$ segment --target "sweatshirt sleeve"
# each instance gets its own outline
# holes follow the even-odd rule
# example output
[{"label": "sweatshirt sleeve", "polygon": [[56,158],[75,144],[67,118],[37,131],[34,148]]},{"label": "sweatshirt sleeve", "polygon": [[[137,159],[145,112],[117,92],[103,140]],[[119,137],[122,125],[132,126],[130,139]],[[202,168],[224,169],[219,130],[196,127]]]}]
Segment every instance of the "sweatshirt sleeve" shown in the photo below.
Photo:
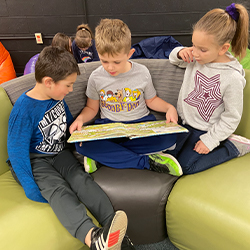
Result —
[{"label": "sweatshirt sleeve", "polygon": [[75,41],[75,39],[72,43],[72,51],[75,58],[77,62],[78,63],[82,63],[82,61],[79,54],[79,49],[76,44]]},{"label": "sweatshirt sleeve", "polygon": [[223,97],[223,100],[225,108],[224,112],[221,115],[219,120],[215,123],[213,125],[208,131],[208,132],[200,136],[200,138],[202,141],[209,149],[211,152],[215,147],[219,146],[220,142],[228,138],[236,129],[241,119],[242,114],[243,110],[243,89],[245,85],[245,79],[236,72],[230,76],[231,85],[230,83],[227,88]]},{"label": "sweatshirt sleeve", "polygon": [[24,114],[26,113],[21,111],[23,110],[15,109],[15,106],[12,111],[9,119],[8,134],[7,144],[9,159],[11,163],[13,169],[24,190],[27,197],[32,200],[46,203],[47,201],[43,198],[37,185],[34,179],[30,162],[29,151],[30,144],[32,132],[32,122],[29,118],[29,116]]},{"label": "sweatshirt sleeve", "polygon": [[174,48],[171,52],[169,56],[169,60],[171,64],[172,62],[172,64],[177,66],[181,68],[186,68],[188,64],[188,63],[183,61],[183,60],[178,58],[177,55],[180,50],[184,48],[185,47],[178,47]]},{"label": "sweatshirt sleeve", "polygon": [[91,74],[88,80],[86,92],[87,97],[94,100],[98,100],[100,99],[99,94],[96,88],[95,77],[96,74],[98,74],[97,70],[99,70],[99,68],[97,69],[91,73]]}]

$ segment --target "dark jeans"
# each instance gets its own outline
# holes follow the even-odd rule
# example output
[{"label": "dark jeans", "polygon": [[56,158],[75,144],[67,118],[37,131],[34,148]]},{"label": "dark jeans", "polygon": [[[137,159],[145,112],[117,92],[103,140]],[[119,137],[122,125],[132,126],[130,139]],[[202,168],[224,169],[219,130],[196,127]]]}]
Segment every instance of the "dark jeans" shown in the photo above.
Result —
[{"label": "dark jeans", "polygon": [[207,154],[198,154],[194,149],[195,143],[200,140],[200,136],[207,132],[205,131],[197,130],[188,125],[182,125],[190,131],[187,133],[181,133],[177,134],[176,148],[171,151],[165,151],[168,153],[176,157],[180,164],[183,170],[183,174],[192,174],[203,171],[212,167],[220,164],[236,157],[239,155],[239,151],[234,145],[233,143],[228,140],[222,141],[220,145]]},{"label": "dark jeans", "polygon": [[114,212],[110,201],[104,192],[93,179],[89,174],[84,171],[82,165],[80,164],[69,150],[64,150],[56,156],[37,154],[30,154],[31,162],[34,179],[39,187],[43,197],[48,201],[56,215],[64,227],[75,237],[84,243],[86,235],[91,228],[96,227],[93,223],[91,218],[87,216],[86,206],[101,225],[106,224],[113,214]]},{"label": "dark jeans", "polygon": [[[176,140],[176,135],[174,134],[169,135],[153,136],[149,137],[134,139],[131,140],[126,138],[119,139],[103,140],[91,141],[82,143],[81,147],[79,143],[76,143],[76,149],[79,153],[92,159],[104,165],[114,168],[125,169],[125,168],[150,169],[149,158],[147,154],[159,152],[165,150],[175,144]],[[156,119],[152,114],[141,119],[130,122],[124,122],[127,123],[144,122],[149,121],[153,121]],[[112,123],[113,121],[106,119],[97,119],[96,124]]]}]

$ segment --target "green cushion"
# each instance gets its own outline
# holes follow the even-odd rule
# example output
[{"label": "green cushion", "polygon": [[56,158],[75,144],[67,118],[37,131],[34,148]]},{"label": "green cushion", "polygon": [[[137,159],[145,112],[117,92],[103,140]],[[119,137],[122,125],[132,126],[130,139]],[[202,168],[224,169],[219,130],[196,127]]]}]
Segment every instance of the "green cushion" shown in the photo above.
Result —
[{"label": "green cushion", "polygon": [[[0,199],[1,203],[0,210],[0,223],[1,227],[0,240],[1,249],[10,250],[19,249],[32,250],[67,250],[71,249],[78,250],[85,250],[90,249],[77,239],[71,236],[70,234],[61,224],[54,213],[49,204],[40,203],[29,200],[25,195],[21,186],[15,182],[9,170],[0,176]],[[98,225],[97,220],[93,221]]]},{"label": "green cushion", "polygon": [[248,250],[250,246],[250,215],[249,211],[250,205],[250,183],[249,179],[250,173],[250,169],[249,165],[250,159],[250,153],[242,157],[238,158],[197,174],[182,177],[178,180],[169,196],[166,212],[167,229],[170,240],[180,249],[199,250]]},{"label": "green cushion", "polygon": [[1,99],[0,108],[0,112],[1,116],[0,123],[0,167],[0,174],[1,174],[9,170],[8,166],[6,163],[7,157],[8,159],[7,148],[7,141],[8,121],[9,117],[12,107],[12,105],[5,91],[1,86],[0,89],[0,101]]},{"label": "green cushion", "polygon": [[250,70],[245,70],[245,77],[247,81],[247,83],[244,89],[244,106],[243,113],[240,124],[239,125],[235,133],[246,137],[250,139],[250,118],[249,114],[250,102]]},{"label": "green cushion", "polygon": [[[250,51],[247,47],[246,54],[246,55],[240,62],[242,65],[244,69],[250,69]],[[232,54],[231,50],[231,47],[230,46],[229,50]]]}]

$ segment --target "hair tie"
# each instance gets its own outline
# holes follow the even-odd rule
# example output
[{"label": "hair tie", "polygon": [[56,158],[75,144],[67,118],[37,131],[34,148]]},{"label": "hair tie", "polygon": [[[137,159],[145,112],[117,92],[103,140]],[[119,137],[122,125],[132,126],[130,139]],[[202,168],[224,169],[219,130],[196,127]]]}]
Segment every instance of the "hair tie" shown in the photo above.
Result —
[{"label": "hair tie", "polygon": [[239,17],[239,13],[236,8],[235,5],[235,3],[233,3],[229,6],[225,8],[227,9],[225,11],[237,22]]},{"label": "hair tie", "polygon": [[87,32],[91,33],[89,29],[85,27],[81,27],[77,29],[77,31],[81,31],[82,29],[82,31],[86,30]]}]

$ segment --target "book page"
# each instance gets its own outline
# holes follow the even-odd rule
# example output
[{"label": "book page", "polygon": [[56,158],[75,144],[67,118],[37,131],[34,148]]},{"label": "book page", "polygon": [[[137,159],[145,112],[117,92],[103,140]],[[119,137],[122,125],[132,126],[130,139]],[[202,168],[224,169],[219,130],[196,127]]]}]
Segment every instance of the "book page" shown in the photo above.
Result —
[{"label": "book page", "polygon": [[130,139],[134,139],[144,137],[153,136],[176,133],[188,132],[188,130],[180,125],[172,123],[168,123],[167,124],[165,120],[161,121],[156,121],[137,123],[128,124],[120,123],[112,123],[97,125],[93,125],[83,126],[81,131],[74,131],[70,137],[68,141],[69,143],[78,142],[106,139],[125,137],[129,137]]},{"label": "book page", "polygon": [[81,131],[74,131],[68,140],[69,143],[76,142],[81,142],[95,140],[108,139],[113,138],[126,137],[130,136],[126,133],[126,129],[123,123],[109,123],[107,124],[93,125],[83,126]]},{"label": "book page", "polygon": [[[133,134],[129,135],[130,139],[134,139],[144,137],[161,135],[165,134],[180,133],[184,132],[188,132],[188,130],[180,125],[173,123],[166,123],[166,121],[165,120],[161,121],[157,121],[134,124],[131,124],[132,126],[135,125],[133,128]],[[128,124],[125,125],[128,126]]]}]

